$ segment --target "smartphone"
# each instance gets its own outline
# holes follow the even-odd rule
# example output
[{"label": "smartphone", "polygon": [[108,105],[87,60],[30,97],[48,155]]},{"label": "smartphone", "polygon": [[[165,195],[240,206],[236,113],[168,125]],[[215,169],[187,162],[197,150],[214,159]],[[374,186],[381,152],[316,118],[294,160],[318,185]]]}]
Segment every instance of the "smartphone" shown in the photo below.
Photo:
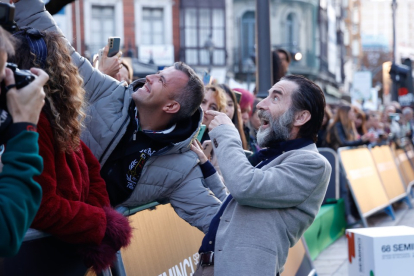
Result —
[{"label": "smartphone", "polygon": [[200,130],[197,136],[197,140],[201,142],[201,140],[203,136],[206,129],[206,125],[201,125]]},{"label": "smartphone", "polygon": [[109,37],[108,40],[108,46],[109,48],[107,57],[112,57],[116,55],[120,50],[120,38],[118,37]]},{"label": "smartphone", "polygon": [[204,85],[209,85],[211,80],[211,75],[207,72],[206,71],[203,77],[203,81]]},{"label": "smartphone", "polygon": [[210,159],[212,152],[213,147],[212,146],[211,140],[207,140],[203,142],[202,147],[203,151],[207,158],[208,159]]},{"label": "smartphone", "polygon": [[242,95],[243,94],[237,91],[235,91],[233,90],[234,95],[235,94],[237,102],[239,105]]}]

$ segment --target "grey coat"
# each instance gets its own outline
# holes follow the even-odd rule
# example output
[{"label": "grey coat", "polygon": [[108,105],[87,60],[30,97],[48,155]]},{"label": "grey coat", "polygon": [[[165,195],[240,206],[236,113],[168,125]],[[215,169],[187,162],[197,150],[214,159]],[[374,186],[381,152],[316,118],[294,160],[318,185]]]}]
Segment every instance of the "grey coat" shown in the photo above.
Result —
[{"label": "grey coat", "polygon": [[[199,161],[195,153],[190,150],[191,141],[196,137],[203,117],[201,109],[193,116],[198,116],[199,123],[198,127],[191,136],[173,146],[159,151],[146,162],[139,181],[130,198],[120,205],[133,207],[158,200],[164,203],[170,202],[179,216],[206,233],[212,218],[220,206],[221,202],[211,191],[221,198],[225,197],[225,187],[220,183],[216,182],[208,189],[198,165]],[[88,104],[86,128],[82,134],[81,138],[92,151],[99,161],[103,165],[117,145],[126,131],[129,121],[128,108],[132,100],[133,86],[125,87],[116,80],[101,73],[93,68],[89,62],[78,54],[71,46],[71,58],[78,68],[84,82]],[[44,8],[44,4],[37,0],[20,0],[16,5],[15,19],[19,26],[30,26],[39,30],[60,31],[51,16]]]},{"label": "grey coat", "polygon": [[214,272],[216,276],[245,276],[257,275],[270,276],[283,271],[289,248],[293,246],[312,223],[319,210],[325,194],[331,173],[331,166],[325,158],[319,154],[314,144],[284,153],[260,169],[251,166],[242,149],[242,145],[237,131],[233,126],[222,125],[209,132],[223,177],[227,187],[233,198],[226,208],[221,218],[216,238],[215,249],[215,263]]}]

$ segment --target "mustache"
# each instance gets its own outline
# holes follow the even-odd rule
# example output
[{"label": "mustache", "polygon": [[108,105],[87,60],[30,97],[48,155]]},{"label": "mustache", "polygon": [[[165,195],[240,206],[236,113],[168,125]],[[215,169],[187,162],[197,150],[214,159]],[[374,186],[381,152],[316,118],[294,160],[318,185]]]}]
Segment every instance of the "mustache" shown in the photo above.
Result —
[{"label": "mustache", "polygon": [[267,121],[271,121],[273,119],[269,111],[261,110],[260,111],[259,109],[258,114],[259,119],[265,120]]}]

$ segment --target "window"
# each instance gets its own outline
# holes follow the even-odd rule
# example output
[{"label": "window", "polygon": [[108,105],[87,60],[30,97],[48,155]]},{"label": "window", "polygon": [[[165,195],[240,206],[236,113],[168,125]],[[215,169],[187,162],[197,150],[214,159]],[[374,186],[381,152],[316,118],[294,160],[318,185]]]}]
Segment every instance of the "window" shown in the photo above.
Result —
[{"label": "window", "polygon": [[162,8],[143,8],[142,13],[142,35],[141,40],[142,38],[141,45],[157,45],[164,44],[164,12]]},{"label": "window", "polygon": [[[181,59],[191,65],[225,65],[226,61],[225,25],[225,5],[224,0],[183,0],[181,3],[181,18],[180,22],[181,36]],[[208,48],[208,44],[212,50],[211,57]]]},{"label": "window", "polygon": [[299,43],[298,39],[299,35],[299,27],[297,17],[297,15],[293,13],[289,13],[286,20],[286,32],[285,41],[288,46],[291,50],[295,50]]},{"label": "window", "polygon": [[242,17],[241,36],[242,46],[241,44],[242,60],[244,63],[246,60],[251,58],[251,56],[255,54],[255,14],[253,11],[249,11],[244,13]]},{"label": "window", "polygon": [[92,13],[91,32],[90,53],[96,53],[107,44],[109,36],[115,36],[115,10],[114,6],[92,6]]}]

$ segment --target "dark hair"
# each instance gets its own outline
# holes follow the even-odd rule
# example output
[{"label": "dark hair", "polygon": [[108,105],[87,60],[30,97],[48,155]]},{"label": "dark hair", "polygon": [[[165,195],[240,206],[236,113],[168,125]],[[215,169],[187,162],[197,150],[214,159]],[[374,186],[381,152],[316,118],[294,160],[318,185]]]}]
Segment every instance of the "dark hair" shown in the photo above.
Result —
[{"label": "dark hair", "polygon": [[292,62],[291,61],[291,56],[288,51],[287,51],[283,49],[280,48],[276,50],[279,54],[280,53],[284,54],[288,63]]},{"label": "dark hair", "polygon": [[175,95],[175,99],[180,105],[180,109],[175,115],[172,121],[175,122],[191,116],[195,113],[200,106],[202,101],[204,98],[204,87],[203,83],[191,67],[186,64],[182,62],[174,62],[174,68],[185,73],[189,78],[188,83],[181,92]]},{"label": "dark hair", "polygon": [[337,109],[335,117],[331,124],[329,125],[326,137],[326,141],[332,146],[335,148],[337,148],[336,144],[338,139],[336,134],[334,132],[335,126],[338,122],[341,125],[345,132],[346,139],[351,141],[355,140],[355,137],[353,129],[353,123],[354,122],[349,119],[349,112],[351,111],[352,107],[348,105],[343,105],[345,106],[341,106]]},{"label": "dark hair", "polygon": [[253,115],[256,111],[257,109],[257,104],[264,99],[256,97],[253,103],[252,112]]},{"label": "dark hair", "polygon": [[0,26],[0,52],[4,52],[8,54],[9,55],[13,55],[14,53],[14,46],[15,40],[12,36],[11,34],[6,31]]},{"label": "dark hair", "polygon": [[240,112],[239,111],[239,105],[236,98],[235,93],[225,84],[219,84],[219,88],[220,87],[225,91],[227,95],[229,95],[232,100],[234,104],[234,113],[233,118],[230,118],[237,129],[240,135],[240,137],[242,141],[243,148],[247,150],[248,148],[246,137],[243,130],[243,125]]},{"label": "dark hair", "polygon": [[272,53],[272,85],[273,85],[279,81],[284,75],[282,65],[280,58],[278,54],[278,50],[274,50]]},{"label": "dark hair", "polygon": [[292,93],[291,97],[292,101],[292,108],[296,111],[307,110],[310,112],[311,116],[310,120],[301,127],[299,131],[298,136],[302,138],[311,138],[315,143],[317,140],[317,134],[322,124],[326,104],[324,94],[318,85],[302,76],[294,75],[289,75],[282,78],[281,80],[291,81],[298,85],[298,89]]}]

